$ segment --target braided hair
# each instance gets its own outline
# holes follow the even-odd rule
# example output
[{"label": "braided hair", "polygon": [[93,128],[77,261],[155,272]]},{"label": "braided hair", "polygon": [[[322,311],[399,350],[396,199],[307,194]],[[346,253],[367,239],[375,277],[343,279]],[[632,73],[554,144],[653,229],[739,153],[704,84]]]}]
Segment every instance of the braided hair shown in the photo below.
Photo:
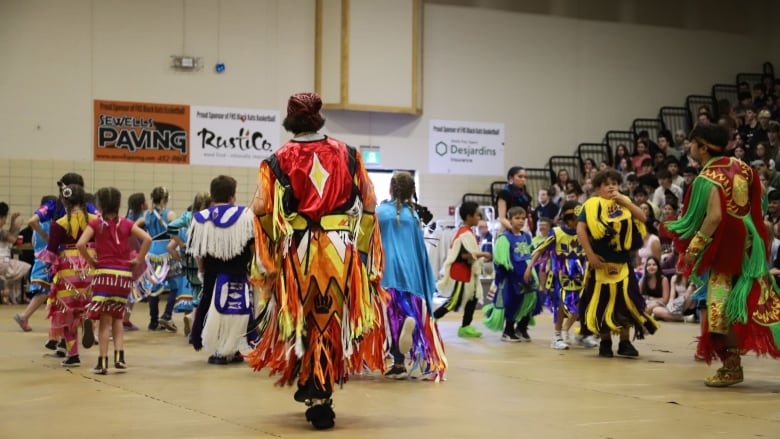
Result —
[{"label": "braided hair", "polygon": [[169,194],[168,189],[162,186],[154,188],[151,193],[152,205],[152,211],[157,218],[162,222],[166,222],[166,220],[162,218],[163,208],[167,205]]},{"label": "braided hair", "polygon": [[412,212],[415,212],[415,207],[413,203],[413,198],[415,191],[415,184],[414,179],[410,173],[403,171],[398,171],[392,176],[390,184],[390,194],[396,206],[396,223],[400,225],[400,219],[402,204],[408,206]]},{"label": "braided hair", "polygon": [[[70,229],[71,221],[71,215],[74,208],[84,208],[84,200],[85,192],[82,186],[77,184],[61,185],[61,196],[65,209],[66,207],[67,223],[67,227]],[[71,230],[68,230],[69,234]]]},{"label": "braided hair", "polygon": [[118,216],[119,209],[121,202],[121,193],[116,187],[106,187],[98,189],[95,195],[99,208],[103,215],[113,215]]},{"label": "braided hair", "polygon": [[143,206],[145,202],[145,195],[139,192],[131,194],[128,198],[128,206],[127,217],[131,217],[135,218],[144,211]]}]

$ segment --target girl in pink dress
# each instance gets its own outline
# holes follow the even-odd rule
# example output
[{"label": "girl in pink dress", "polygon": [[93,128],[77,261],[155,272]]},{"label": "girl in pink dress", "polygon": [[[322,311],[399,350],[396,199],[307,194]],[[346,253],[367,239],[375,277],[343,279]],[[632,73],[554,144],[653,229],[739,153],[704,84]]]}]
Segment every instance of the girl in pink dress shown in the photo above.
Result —
[{"label": "girl in pink dress", "polygon": [[[93,373],[107,375],[109,333],[113,337],[114,349],[114,366],[118,369],[126,369],[123,342],[123,320],[126,310],[133,280],[133,267],[145,265],[145,257],[151,244],[151,237],[132,221],[118,215],[121,199],[121,193],[116,187],[100,188],[95,195],[102,213],[101,217],[90,220],[76,245],[82,257],[87,261],[93,272],[92,289],[92,299],[86,309],[88,319],[99,320],[99,347],[100,355]],[[131,250],[130,243],[131,236],[142,242],[137,254]],[[88,250],[88,243],[94,239],[95,250],[92,255]]]}]

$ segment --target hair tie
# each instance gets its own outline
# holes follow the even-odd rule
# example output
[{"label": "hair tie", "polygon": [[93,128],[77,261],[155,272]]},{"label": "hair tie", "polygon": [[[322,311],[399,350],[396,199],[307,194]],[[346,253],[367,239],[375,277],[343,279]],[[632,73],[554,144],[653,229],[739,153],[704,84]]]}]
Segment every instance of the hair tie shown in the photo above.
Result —
[{"label": "hair tie", "polygon": [[66,186],[61,189],[61,194],[63,198],[68,199],[72,196],[72,189],[69,187]]}]

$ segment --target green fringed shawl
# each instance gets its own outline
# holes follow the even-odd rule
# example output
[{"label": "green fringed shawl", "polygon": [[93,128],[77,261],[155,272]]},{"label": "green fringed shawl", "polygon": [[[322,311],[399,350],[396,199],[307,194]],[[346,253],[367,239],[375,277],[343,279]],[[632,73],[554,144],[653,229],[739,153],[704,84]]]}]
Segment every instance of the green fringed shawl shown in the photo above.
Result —
[{"label": "green fringed shawl", "polygon": [[[750,214],[740,218],[746,228],[747,237],[751,240],[750,253],[743,258],[741,274],[733,286],[726,304],[725,314],[728,321],[745,323],[747,319],[747,298],[753,283],[757,279],[768,274],[768,268],[765,258],[765,245],[758,232]],[[692,239],[700,228],[706,216],[708,208],[709,193],[713,187],[722,190],[719,184],[702,177],[697,177],[692,186],[685,214],[680,219],[666,223],[667,228],[684,240]],[[705,248],[703,252],[698,255],[691,274],[689,278],[698,286],[702,285],[704,281],[696,274],[703,255],[709,250]]]}]

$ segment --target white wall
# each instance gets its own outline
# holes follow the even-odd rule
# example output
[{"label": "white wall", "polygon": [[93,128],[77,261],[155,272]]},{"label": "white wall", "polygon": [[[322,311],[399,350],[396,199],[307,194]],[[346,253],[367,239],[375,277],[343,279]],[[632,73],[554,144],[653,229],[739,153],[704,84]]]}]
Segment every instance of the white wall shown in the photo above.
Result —
[{"label": "white wall", "polygon": [[[247,200],[254,188],[254,169],[92,163],[92,100],[101,99],[228,106],[284,110],[289,94],[314,88],[314,0],[223,0],[219,2],[207,0],[166,1],[152,0],[0,0],[0,56],[4,61],[0,87],[0,199],[10,200],[13,208],[29,213],[42,194],[52,192],[61,170],[72,169],[84,172],[89,189],[113,183],[125,192],[149,192],[155,184],[172,185],[173,207],[180,210],[189,203],[195,191],[206,189],[209,177],[223,171],[237,175],[241,186],[238,200]],[[380,144],[385,168],[417,168],[424,202],[439,216],[465,192],[485,192],[490,181],[503,179],[503,175],[476,178],[427,174],[427,131],[430,118],[499,122],[506,124],[506,167],[516,164],[539,168],[551,154],[570,154],[581,141],[599,141],[608,129],[626,129],[635,117],[654,117],[661,105],[681,105],[688,93],[706,93],[713,82],[732,82],[736,72],[758,71],[778,42],[756,42],[754,37],[527,14],[426,3],[424,22],[424,116],[330,111],[325,131],[354,145]],[[203,56],[205,69],[192,73],[175,72],[168,67],[171,54]],[[220,76],[212,71],[218,53],[228,70]]]}]

